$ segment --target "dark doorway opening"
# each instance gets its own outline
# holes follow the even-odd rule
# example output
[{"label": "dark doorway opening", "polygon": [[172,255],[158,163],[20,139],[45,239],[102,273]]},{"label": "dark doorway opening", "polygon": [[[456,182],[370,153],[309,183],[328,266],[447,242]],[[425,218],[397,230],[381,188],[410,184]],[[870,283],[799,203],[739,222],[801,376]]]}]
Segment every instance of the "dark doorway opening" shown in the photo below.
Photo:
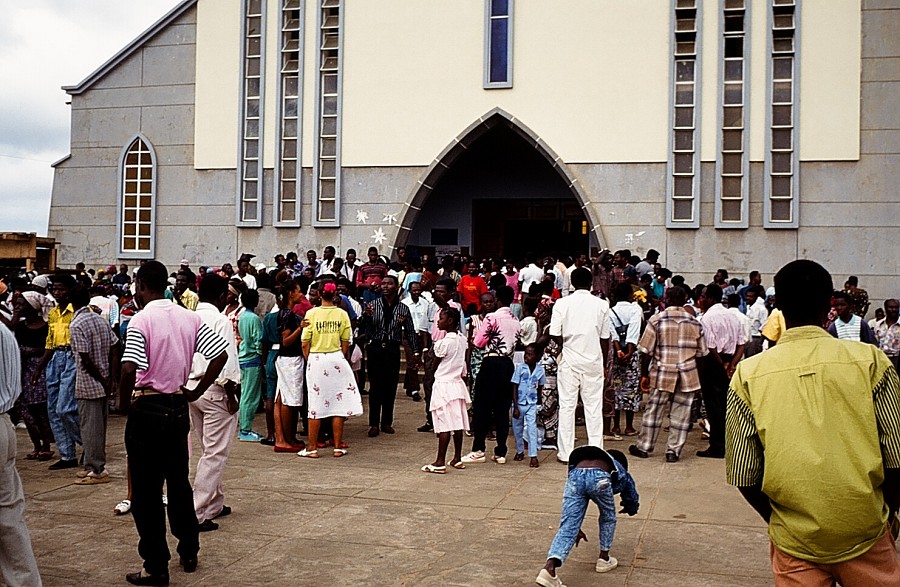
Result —
[{"label": "dark doorway opening", "polygon": [[[550,161],[508,121],[503,120],[482,134],[451,162],[422,206],[406,244],[424,251],[461,252],[467,250],[477,257],[503,257],[521,261],[528,253],[567,255],[590,251],[592,232],[580,205],[570,187]],[[455,248],[444,237],[453,233],[457,236]]]}]

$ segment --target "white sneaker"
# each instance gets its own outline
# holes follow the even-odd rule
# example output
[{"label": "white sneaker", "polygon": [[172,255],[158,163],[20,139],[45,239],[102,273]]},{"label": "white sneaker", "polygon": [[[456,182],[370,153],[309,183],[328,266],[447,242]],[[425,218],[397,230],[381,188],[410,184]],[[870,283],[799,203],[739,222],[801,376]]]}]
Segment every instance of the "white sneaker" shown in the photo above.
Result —
[{"label": "white sneaker", "polygon": [[536,579],[537,584],[543,587],[565,587],[558,575],[552,577],[546,569],[542,569]]},{"label": "white sneaker", "polygon": [[506,458],[502,456],[493,455],[491,458],[494,462],[501,465],[506,463]]},{"label": "white sneaker", "polygon": [[608,561],[598,557],[595,568],[596,572],[601,573],[608,572],[616,568],[618,563],[616,558],[610,556]]},{"label": "white sneaker", "polygon": [[473,451],[463,456],[461,459],[462,462],[467,464],[474,463],[486,463],[485,455],[483,451]]}]

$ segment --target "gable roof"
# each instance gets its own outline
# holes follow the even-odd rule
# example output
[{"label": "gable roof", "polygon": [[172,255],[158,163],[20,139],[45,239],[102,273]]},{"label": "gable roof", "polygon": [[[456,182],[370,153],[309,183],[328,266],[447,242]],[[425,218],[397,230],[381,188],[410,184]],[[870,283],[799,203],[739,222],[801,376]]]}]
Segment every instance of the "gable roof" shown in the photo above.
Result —
[{"label": "gable roof", "polygon": [[155,23],[117,53],[77,85],[62,86],[62,89],[72,96],[82,93],[129,57],[145,43],[196,4],[198,0],[183,0]]}]

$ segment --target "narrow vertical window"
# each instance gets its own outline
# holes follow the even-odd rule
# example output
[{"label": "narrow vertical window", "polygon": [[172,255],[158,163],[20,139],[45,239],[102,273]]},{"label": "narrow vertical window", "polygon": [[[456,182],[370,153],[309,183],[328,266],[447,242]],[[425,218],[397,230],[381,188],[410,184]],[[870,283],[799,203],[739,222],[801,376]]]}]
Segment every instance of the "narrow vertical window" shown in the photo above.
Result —
[{"label": "narrow vertical window", "polygon": [[300,192],[300,141],[301,135],[302,87],[303,8],[301,0],[282,0],[281,14],[280,53],[280,74],[278,82],[279,105],[276,180],[275,186],[274,221],[275,226],[299,226],[300,220],[299,210]]},{"label": "narrow vertical window", "polygon": [[320,6],[318,18],[319,48],[319,69],[316,84],[317,103],[316,114],[317,124],[314,161],[315,215],[314,224],[321,226],[338,226],[340,222],[339,214],[340,200],[340,141],[342,34],[342,0],[319,0]]},{"label": "narrow vertical window", "polygon": [[764,190],[764,227],[769,228],[796,228],[798,224],[797,211],[798,201],[797,194],[799,182],[796,142],[796,99],[797,94],[796,57],[796,28],[797,6],[795,0],[774,0],[771,4],[769,24],[769,54],[767,73],[769,111],[767,115],[768,127],[767,146],[764,168],[765,185]]},{"label": "narrow vertical window", "polygon": [[137,137],[125,148],[120,162],[119,241],[118,252],[120,257],[131,258],[149,258],[153,256],[155,245],[156,162],[155,155],[150,145],[141,137]]},{"label": "narrow vertical window", "polygon": [[512,88],[512,54],[513,32],[513,0],[485,0],[486,21],[485,34],[485,51],[484,84],[485,89],[498,88]]},{"label": "narrow vertical window", "polygon": [[716,216],[715,227],[720,228],[746,228],[748,224],[747,212],[748,170],[747,136],[745,125],[748,115],[747,52],[749,16],[745,0],[724,0],[721,15],[720,103],[719,120],[718,153],[716,161]]},{"label": "narrow vertical window", "polygon": [[242,99],[242,111],[240,131],[240,155],[238,163],[238,200],[236,224],[240,226],[261,226],[261,211],[263,184],[263,172],[262,157],[263,103],[264,95],[262,73],[264,69],[265,25],[264,2],[260,0],[243,0],[243,20]]},{"label": "narrow vertical window", "polygon": [[698,83],[700,68],[698,54],[700,13],[696,0],[673,0],[673,29],[671,41],[672,53],[671,119],[672,123],[667,184],[667,228],[699,228],[699,151],[698,144],[699,98]]}]

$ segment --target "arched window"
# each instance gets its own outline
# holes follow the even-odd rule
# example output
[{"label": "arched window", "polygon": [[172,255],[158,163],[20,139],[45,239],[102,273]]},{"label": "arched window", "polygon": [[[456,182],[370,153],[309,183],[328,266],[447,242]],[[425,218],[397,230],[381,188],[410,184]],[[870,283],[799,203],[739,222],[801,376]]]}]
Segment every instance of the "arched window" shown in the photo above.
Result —
[{"label": "arched window", "polygon": [[125,149],[120,160],[119,177],[118,256],[126,258],[149,258],[154,256],[155,244],[156,165],[156,157],[149,142],[141,136],[137,136]]}]

